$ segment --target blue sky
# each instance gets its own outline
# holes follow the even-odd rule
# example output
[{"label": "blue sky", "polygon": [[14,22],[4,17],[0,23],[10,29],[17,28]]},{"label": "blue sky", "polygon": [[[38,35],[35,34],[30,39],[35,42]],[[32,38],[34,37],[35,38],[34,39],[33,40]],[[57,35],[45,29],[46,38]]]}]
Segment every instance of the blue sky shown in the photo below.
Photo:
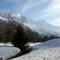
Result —
[{"label": "blue sky", "polygon": [[36,21],[44,20],[51,24],[55,25],[56,26],[60,26],[60,0],[0,0],[0,11],[10,11],[14,13],[18,13],[23,15],[27,17],[28,18],[34,19]]}]

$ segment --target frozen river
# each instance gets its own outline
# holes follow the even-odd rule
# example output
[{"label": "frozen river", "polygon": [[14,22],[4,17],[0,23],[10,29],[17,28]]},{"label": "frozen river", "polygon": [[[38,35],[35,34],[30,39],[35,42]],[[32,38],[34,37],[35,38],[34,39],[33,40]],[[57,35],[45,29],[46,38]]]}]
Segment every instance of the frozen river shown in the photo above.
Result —
[{"label": "frozen river", "polygon": [[10,44],[4,44],[0,43],[0,58],[4,58],[2,59],[4,60],[8,58],[17,54],[20,50],[18,48],[14,47]]}]

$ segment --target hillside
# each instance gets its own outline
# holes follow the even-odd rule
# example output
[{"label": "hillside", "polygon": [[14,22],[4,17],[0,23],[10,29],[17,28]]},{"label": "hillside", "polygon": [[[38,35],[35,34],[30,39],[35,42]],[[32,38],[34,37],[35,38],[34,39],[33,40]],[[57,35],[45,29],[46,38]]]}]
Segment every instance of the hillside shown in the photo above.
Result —
[{"label": "hillside", "polygon": [[60,27],[56,26],[54,26],[50,24],[43,20],[39,21],[35,21],[33,20],[27,23],[24,23],[25,25],[29,27],[35,31],[36,31],[41,34],[46,35],[55,35],[60,36]]},{"label": "hillside", "polygon": [[[43,21],[40,21],[40,23],[33,21],[33,23],[30,21],[29,21],[23,16],[18,17],[17,14],[7,13],[6,13],[2,12],[4,13],[0,12],[0,39],[1,43],[2,41],[6,42],[10,41],[10,42],[14,39],[14,35],[18,32],[16,32],[18,24],[19,25],[21,25],[19,26],[23,28],[19,30],[23,30],[23,33],[25,34],[21,35],[24,39],[25,37],[25,41],[27,39],[29,42],[34,41],[32,42],[37,42],[41,41],[41,42],[52,39],[59,37],[60,37],[59,34],[59,32],[58,29],[51,25],[50,25],[47,23]],[[47,27],[45,30],[46,25]],[[35,27],[32,26],[36,25],[35,26]],[[57,30],[58,32],[56,32]],[[29,24],[29,25],[28,26],[28,24]],[[31,26],[31,24],[32,24],[32,25]],[[37,28],[37,26],[38,26],[38,27]],[[41,26],[42,26],[42,27],[41,28]],[[53,30],[52,31],[52,29],[53,29]],[[56,33],[57,33],[57,34],[56,35]]]},{"label": "hillside", "polygon": [[[15,16],[12,16],[13,14],[12,15],[8,13],[8,14],[7,13],[0,14],[1,18],[0,18],[0,42],[11,42],[14,39],[14,37],[17,32],[16,32],[18,28],[20,28],[20,32],[22,30],[23,33],[24,33],[23,35],[19,35],[23,37],[25,41],[27,39],[30,42],[30,41],[33,41],[33,42],[40,41],[41,40],[40,37],[42,35],[38,34],[38,33],[31,29],[32,29],[24,25],[23,22],[20,22],[24,20],[25,21],[25,20],[23,16],[18,18],[18,17]],[[21,18],[19,19],[19,18]],[[19,20],[21,20],[19,21]],[[23,27],[21,28],[21,27]],[[19,25],[20,25],[20,26]],[[19,27],[18,26],[19,26]],[[18,28],[17,28],[18,27]],[[34,40],[34,41],[33,40]]]}]

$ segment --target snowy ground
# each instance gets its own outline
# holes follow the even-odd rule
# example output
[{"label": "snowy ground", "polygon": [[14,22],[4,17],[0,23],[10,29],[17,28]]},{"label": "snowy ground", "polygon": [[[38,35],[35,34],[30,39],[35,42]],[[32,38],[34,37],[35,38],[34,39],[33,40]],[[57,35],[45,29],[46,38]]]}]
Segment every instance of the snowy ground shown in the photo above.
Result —
[{"label": "snowy ground", "polygon": [[2,58],[4,60],[10,57],[15,55],[16,54],[20,51],[18,48],[14,47],[12,47],[14,46],[10,44],[6,44],[0,43],[0,60]]},{"label": "snowy ground", "polygon": [[35,44],[37,45],[33,46],[33,49],[31,53],[27,54],[17,58],[13,59],[10,60],[60,60],[60,39],[53,39],[55,40],[51,40],[41,44]]},{"label": "snowy ground", "polygon": [[0,43],[0,47],[5,46],[10,46],[8,47],[12,46],[12,47],[14,46],[10,43]]}]

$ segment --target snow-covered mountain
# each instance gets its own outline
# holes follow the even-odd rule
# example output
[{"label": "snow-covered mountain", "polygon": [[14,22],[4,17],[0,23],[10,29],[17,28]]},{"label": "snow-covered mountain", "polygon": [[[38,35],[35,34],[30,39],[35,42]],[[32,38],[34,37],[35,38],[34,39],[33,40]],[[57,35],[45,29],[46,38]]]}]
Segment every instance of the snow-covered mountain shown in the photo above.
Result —
[{"label": "snow-covered mountain", "polygon": [[43,20],[39,21],[32,21],[27,23],[23,23],[32,29],[40,33],[41,34],[48,35],[52,35],[50,34],[55,35],[56,35],[60,36],[60,27],[54,26],[48,23]]},{"label": "snow-covered mountain", "polygon": [[[10,43],[14,38],[15,33],[19,32],[17,31],[18,29],[22,31],[22,33],[24,33],[24,34],[19,33],[21,37],[22,36],[23,37],[23,40],[26,40],[25,42],[27,43],[27,40],[28,40],[28,43],[29,41],[33,41],[36,42],[36,41],[41,41],[41,39],[40,39],[42,35],[40,36],[41,35],[31,29],[32,29],[22,23],[27,23],[27,20],[24,17],[18,17],[15,15],[13,16],[13,14],[9,13],[5,15],[3,14],[3,15],[2,14],[0,15],[1,18],[0,18],[0,32],[2,32],[2,33],[0,33],[0,41],[7,41],[10,40]],[[20,19],[20,18],[22,18]],[[28,39],[26,40],[26,39]],[[17,35],[16,35],[17,36]],[[23,42],[23,41],[22,41]]]},{"label": "snow-covered mountain", "polygon": [[9,20],[13,20],[13,19],[19,22],[25,22],[27,20],[24,16],[13,13],[7,12],[0,12],[0,19],[7,21]]},{"label": "snow-covered mountain", "polygon": [[30,28],[35,31],[36,31],[41,34],[46,35],[52,35],[50,34],[55,35],[56,35],[60,36],[60,27],[54,26],[48,23],[43,20],[37,21],[39,20],[34,21],[36,20],[28,19],[24,16],[17,14],[13,14],[9,12],[0,12],[0,20],[2,20],[8,22],[10,20],[11,21],[15,20],[15,21],[24,23],[24,25],[28,26]]}]

